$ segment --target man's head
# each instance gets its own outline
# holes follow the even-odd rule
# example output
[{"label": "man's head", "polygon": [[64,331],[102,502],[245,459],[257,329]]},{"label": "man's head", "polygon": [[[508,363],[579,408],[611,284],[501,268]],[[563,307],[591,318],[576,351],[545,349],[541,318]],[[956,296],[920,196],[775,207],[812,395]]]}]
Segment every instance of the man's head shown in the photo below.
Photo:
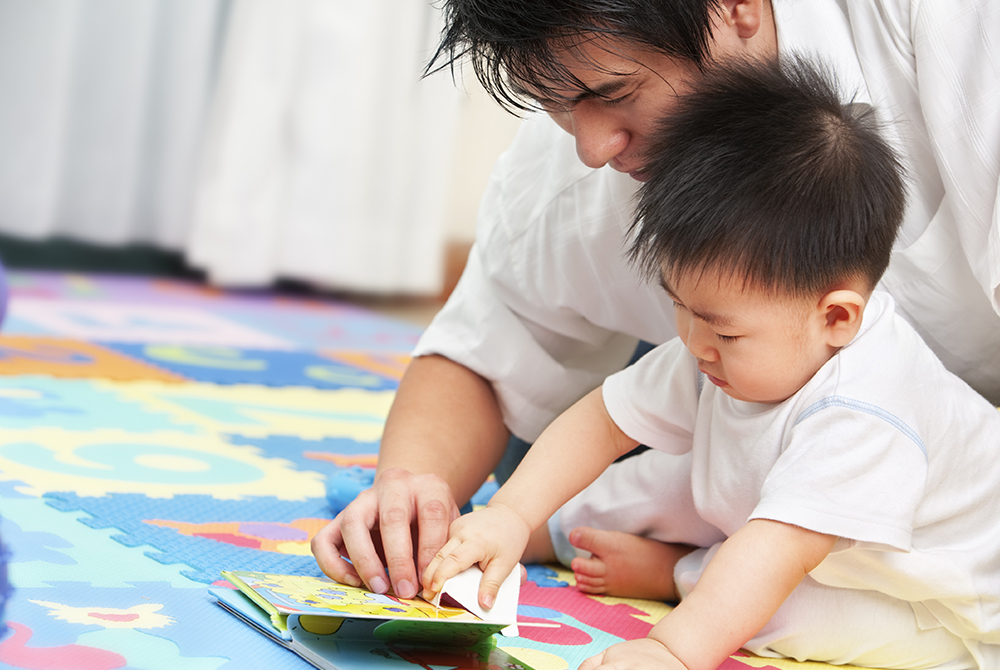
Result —
[{"label": "man's head", "polygon": [[562,127],[576,138],[578,154],[586,165],[597,168],[606,164],[641,179],[646,139],[655,121],[705,65],[728,53],[774,56],[776,52],[773,21],[768,0],[444,0],[445,25],[440,46],[427,68],[429,72],[455,65],[467,59],[489,94],[510,110],[543,109]]},{"label": "man's head", "polygon": [[[774,388],[729,393],[739,398],[778,401],[801,387],[829,357],[857,333],[866,299],[886,269],[905,206],[904,180],[897,156],[880,135],[870,108],[842,103],[830,75],[806,62],[746,61],[707,71],[664,118],[651,146],[648,180],[641,188],[630,251],[630,258],[651,278],[660,281],[678,304],[677,315],[682,338],[715,381],[733,384],[723,373],[727,351],[732,362],[755,345],[757,357],[784,338],[746,379],[761,382],[769,366],[776,376]],[[767,333],[757,327],[768,321],[781,324]]]}]

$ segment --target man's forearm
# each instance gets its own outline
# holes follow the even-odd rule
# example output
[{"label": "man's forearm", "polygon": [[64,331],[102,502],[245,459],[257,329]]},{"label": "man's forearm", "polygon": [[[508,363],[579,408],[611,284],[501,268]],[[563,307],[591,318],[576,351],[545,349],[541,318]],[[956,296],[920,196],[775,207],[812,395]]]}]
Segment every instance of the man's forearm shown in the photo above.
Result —
[{"label": "man's forearm", "polygon": [[437,474],[450,484],[457,503],[461,505],[471,497],[500,460],[505,448],[508,437],[493,390],[487,381],[467,368],[444,357],[433,355],[414,359],[405,373],[389,414],[380,447],[378,473],[394,468],[401,468],[416,474]]}]

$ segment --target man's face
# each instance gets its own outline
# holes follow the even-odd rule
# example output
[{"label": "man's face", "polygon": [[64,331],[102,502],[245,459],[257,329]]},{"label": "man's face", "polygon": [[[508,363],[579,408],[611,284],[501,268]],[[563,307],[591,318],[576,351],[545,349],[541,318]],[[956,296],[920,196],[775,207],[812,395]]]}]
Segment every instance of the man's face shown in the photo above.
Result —
[{"label": "man's face", "polygon": [[824,312],[810,299],[771,295],[744,288],[741,281],[714,271],[702,273],[689,273],[663,280],[663,285],[674,302],[678,333],[684,345],[697,358],[699,370],[726,394],[738,400],[761,403],[778,403],[793,395],[837,352],[828,342]]},{"label": "man's face", "polygon": [[600,168],[606,164],[643,182],[644,152],[659,117],[669,112],[672,105],[685,90],[687,82],[699,72],[694,64],[670,58],[663,54],[640,50],[624,43],[594,40],[566,49],[562,65],[586,87],[577,89],[555,87],[558,99],[534,94],[531,87],[525,87],[526,92],[564,130],[574,137],[579,158],[587,167]]},{"label": "man's face", "polygon": [[[546,110],[559,126],[575,137],[578,157],[587,167],[598,168],[606,165],[644,181],[645,153],[658,119],[665,115],[699,75],[698,67],[692,62],[673,58],[624,40],[608,39],[595,36],[590,39],[580,39],[564,46],[559,57],[560,64],[582,85],[553,86],[556,96],[534,95],[531,86],[524,86],[525,93]],[[777,57],[777,45],[774,21],[769,2],[740,1],[720,4],[720,12],[713,15],[708,59],[718,64],[733,56],[767,58]]]}]

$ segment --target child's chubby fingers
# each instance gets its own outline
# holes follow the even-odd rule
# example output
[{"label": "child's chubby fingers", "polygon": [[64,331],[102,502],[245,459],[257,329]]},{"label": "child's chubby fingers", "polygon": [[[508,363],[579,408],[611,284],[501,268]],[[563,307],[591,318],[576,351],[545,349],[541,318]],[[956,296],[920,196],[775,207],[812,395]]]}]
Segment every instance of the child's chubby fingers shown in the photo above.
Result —
[{"label": "child's chubby fingers", "polygon": [[585,661],[579,666],[579,670],[687,670],[686,666],[659,642],[647,637],[614,645]]},{"label": "child's chubby fingers", "polygon": [[595,670],[598,668],[602,667],[604,661],[605,651],[602,651],[595,655],[588,658],[580,664],[578,670]]},{"label": "child's chubby fingers", "polygon": [[422,596],[428,600],[438,594],[446,581],[476,563],[482,559],[482,551],[472,543],[453,538],[447,542],[431,561],[424,572],[421,580],[424,591]]},{"label": "child's chubby fingers", "polygon": [[483,573],[481,580],[478,598],[481,606],[486,609],[491,609],[495,603],[500,587],[513,570],[519,567],[516,558],[513,560],[501,558],[496,558],[487,562],[479,563]]}]

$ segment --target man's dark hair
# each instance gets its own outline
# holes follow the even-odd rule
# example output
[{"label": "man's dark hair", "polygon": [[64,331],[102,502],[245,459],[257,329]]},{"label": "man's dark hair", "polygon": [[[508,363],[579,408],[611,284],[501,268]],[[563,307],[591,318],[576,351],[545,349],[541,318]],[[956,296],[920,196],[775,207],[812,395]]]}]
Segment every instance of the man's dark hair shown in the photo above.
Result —
[{"label": "man's dark hair", "polygon": [[593,93],[568,70],[563,62],[564,48],[596,38],[606,38],[702,65],[708,60],[713,14],[719,11],[719,0],[443,0],[445,24],[440,43],[424,73],[429,73],[455,66],[466,59],[470,61],[478,79],[494,99],[511,111],[535,109],[525,95],[526,86],[548,99],[559,100],[558,89],[568,88]]},{"label": "man's dark hair", "polygon": [[842,103],[830,71],[800,59],[779,62],[739,61],[709,69],[663,118],[647,156],[647,180],[640,190],[629,255],[649,278],[712,270],[743,280],[745,287],[805,296],[827,292],[845,279],[860,278],[873,288],[887,267],[907,200],[902,168],[896,154],[880,134],[873,110],[867,105]]}]

